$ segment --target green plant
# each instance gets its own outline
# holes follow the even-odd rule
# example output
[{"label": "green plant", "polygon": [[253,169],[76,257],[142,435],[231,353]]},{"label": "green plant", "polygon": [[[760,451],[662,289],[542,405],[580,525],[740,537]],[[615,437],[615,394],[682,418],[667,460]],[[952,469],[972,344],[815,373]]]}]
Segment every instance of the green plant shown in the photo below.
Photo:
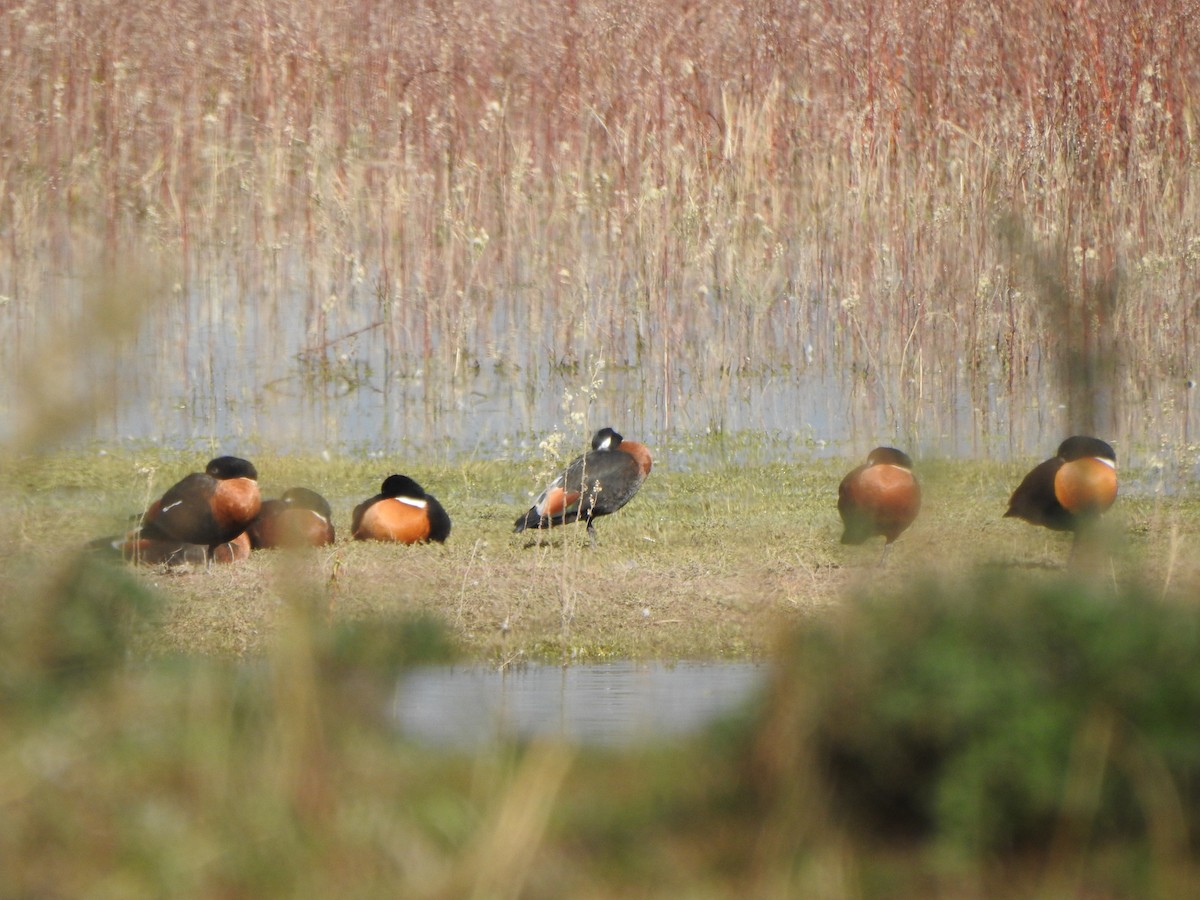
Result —
[{"label": "green plant", "polygon": [[[864,591],[834,615],[807,624],[786,647],[767,719],[795,720],[782,732],[805,736],[789,748],[769,751],[784,778],[794,765],[814,765],[835,818],[857,833],[951,846],[969,855],[1087,848],[1093,843],[1146,841],[1171,858],[1190,848],[1187,824],[1200,818],[1200,745],[1194,740],[1194,723],[1200,719],[1200,622],[1191,603],[1159,601],[1157,592],[1130,588],[1118,592],[1070,578],[1035,579],[992,571],[965,579],[915,582],[895,592]],[[778,721],[763,733],[780,733]]]}]

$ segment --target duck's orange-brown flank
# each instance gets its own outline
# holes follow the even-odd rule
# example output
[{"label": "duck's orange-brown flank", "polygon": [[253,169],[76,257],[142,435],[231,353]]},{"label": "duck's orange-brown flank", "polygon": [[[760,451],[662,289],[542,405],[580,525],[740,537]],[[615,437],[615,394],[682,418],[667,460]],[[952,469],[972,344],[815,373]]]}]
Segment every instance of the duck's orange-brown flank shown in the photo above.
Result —
[{"label": "duck's orange-brown flank", "polygon": [[215,562],[224,563],[231,563],[249,558],[251,551],[251,543],[247,533],[243,532],[232,540],[217,545],[213,550],[212,557]]},{"label": "duck's orange-brown flank", "polygon": [[885,551],[916,520],[921,504],[920,487],[912,471],[911,459],[901,451],[888,447],[878,447],[869,454],[867,462],[851,471],[839,485],[838,509],[844,524],[842,543],[859,545],[873,536],[885,537]]},{"label": "duck's orange-brown flank", "polygon": [[561,515],[566,509],[577,504],[581,495],[577,492],[568,493],[561,487],[553,487],[547,491],[546,497],[543,506],[543,514],[551,517]]},{"label": "duck's orange-brown flank", "polygon": [[1117,494],[1117,476],[1115,467],[1091,456],[1065,463],[1059,468],[1054,478],[1054,495],[1063,508],[1075,515],[1098,515],[1108,510],[1115,501]]},{"label": "duck's orange-brown flank", "polygon": [[[201,564],[205,562],[206,549],[203,545],[141,537],[134,531],[123,538],[110,543],[128,562],[146,565],[168,565]],[[94,542],[94,546],[102,546],[102,542]]]},{"label": "duck's orange-brown flank", "polygon": [[428,540],[430,535],[430,522],[425,508],[412,505],[399,498],[386,498],[374,504],[364,513],[355,537],[359,539],[367,539],[405,543],[418,543]]},{"label": "duck's orange-brown flank", "polygon": [[351,533],[355,540],[371,540],[412,544],[428,541],[443,542],[449,537],[452,525],[448,514],[436,498],[428,493],[410,477],[394,474],[383,481],[380,493],[358,505],[353,512]]},{"label": "duck's orange-brown flank", "polygon": [[223,529],[243,528],[258,515],[261,507],[261,496],[257,482],[251,478],[239,477],[217,481],[211,502],[212,514],[218,526]]},{"label": "duck's orange-brown flank", "polygon": [[[206,561],[208,549],[203,545],[172,540],[142,537],[134,530],[122,540],[112,544],[126,561],[146,565],[165,565],[172,566],[188,564],[201,565]],[[251,548],[248,535],[243,533],[231,541],[216,545],[211,554],[211,560],[220,563],[231,563],[249,558]]]}]

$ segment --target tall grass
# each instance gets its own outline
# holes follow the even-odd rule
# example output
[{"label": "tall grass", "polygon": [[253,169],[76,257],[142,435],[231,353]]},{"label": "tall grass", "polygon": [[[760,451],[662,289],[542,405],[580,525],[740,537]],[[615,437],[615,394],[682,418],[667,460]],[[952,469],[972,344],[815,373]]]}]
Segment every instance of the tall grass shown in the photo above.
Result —
[{"label": "tall grass", "polygon": [[[350,607],[370,560],[348,546],[338,596],[314,559],[283,555],[193,577],[148,576],[91,558],[11,558],[0,588],[0,789],[0,865],[7,894],[18,896],[137,895],[270,897],[336,893],[367,897],[854,896],[1186,896],[1195,879],[1200,763],[1193,727],[1200,709],[1195,563],[1169,594],[1122,576],[1120,582],[997,565],[976,569],[965,555],[892,573],[887,586],[863,574],[832,610],[801,602],[795,563],[787,588],[743,567],[735,577],[759,608],[779,594],[796,605],[771,628],[774,664],[765,696],[730,724],[676,742],[606,752],[557,742],[495,742],[471,751],[425,746],[399,732],[389,714],[397,680],[410,665],[453,657],[462,640],[446,627],[469,551],[439,547],[429,582],[400,604],[414,560],[380,553],[372,578],[393,604]],[[628,587],[649,582],[654,609],[705,617],[701,594],[713,597],[723,620],[737,615],[726,563],[711,547],[738,537],[711,522],[693,530],[702,560],[672,571],[661,554],[624,575],[631,553],[585,562],[606,592],[609,635],[629,629]],[[470,599],[474,629],[498,619],[480,609],[537,577],[553,610],[556,577],[533,572],[515,549],[495,554],[486,572],[495,586]],[[262,644],[241,664],[207,651],[205,643],[258,602],[272,608]],[[160,643],[172,618],[195,615],[203,600],[179,594],[226,578],[227,601],[202,631],[172,649]],[[764,514],[771,507],[765,491],[749,501]],[[980,539],[950,535],[978,554]],[[1195,537],[1195,503],[1189,505],[1187,536]]]},{"label": "tall grass", "polygon": [[[555,367],[638,366],[646,405],[633,413],[644,430],[718,426],[737,379],[765,373],[837,372],[851,414],[914,443],[936,443],[955,399],[981,443],[1034,453],[1015,409],[1043,403],[1057,430],[1089,427],[1148,448],[1180,439],[1194,357],[1200,246],[1194,91],[1200,69],[1200,33],[1185,0],[1092,3],[864,2],[837,4],[547,3],[230,2],[219,4],[28,0],[0,14],[5,151],[0,159],[0,334],[18,355],[33,353],[37,333],[70,314],[81,265],[150,255],[177,274],[177,289],[157,292],[147,353],[178,396],[228,392],[250,403],[282,369],[257,370],[246,387],[225,384],[230,361],[294,359],[313,380],[346,391],[381,372],[386,403],[396,378],[421,377],[428,409],[462,400],[448,385],[485,365],[520,373],[532,393]],[[1095,421],[1060,421],[1044,385],[1080,346],[1115,357]],[[1045,282],[1028,276],[1029,252],[1048,254],[1070,315],[1039,301]],[[1005,241],[1003,222],[1020,222],[1028,242]],[[1111,285],[1105,304],[1093,304],[1096,285]]]}]

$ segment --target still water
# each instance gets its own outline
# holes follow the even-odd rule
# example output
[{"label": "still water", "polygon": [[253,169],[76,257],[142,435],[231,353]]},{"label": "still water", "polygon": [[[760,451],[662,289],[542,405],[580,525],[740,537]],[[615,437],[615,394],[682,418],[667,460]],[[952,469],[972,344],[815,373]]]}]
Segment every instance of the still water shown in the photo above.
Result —
[{"label": "still water", "polygon": [[620,662],[568,666],[526,665],[501,671],[477,666],[423,666],[406,673],[397,685],[392,710],[395,722],[405,736],[427,743],[469,749],[504,739],[554,737],[589,745],[620,746],[679,737],[696,731],[750,702],[765,682],[768,666],[754,663]]},{"label": "still water", "polygon": [[[465,458],[528,460],[543,438],[558,431],[576,446],[594,429],[608,424],[654,448],[656,464],[677,471],[736,461],[746,438],[769,445],[772,461],[832,455],[856,460],[877,444],[898,444],[917,458],[1042,460],[1079,425],[1055,382],[1052,363],[1033,349],[1016,377],[1001,344],[980,347],[972,356],[953,343],[913,359],[864,358],[847,344],[837,308],[820,295],[774,305],[725,337],[704,332],[704,315],[677,337],[663,321],[646,323],[646,350],[628,335],[641,332],[632,312],[621,305],[612,340],[600,341],[590,332],[571,338],[572,359],[560,359],[534,325],[520,318],[546,300],[533,290],[479,318],[474,329],[460,335],[422,330],[420,310],[402,316],[361,295],[314,313],[291,281],[263,296],[239,281],[211,275],[150,305],[135,337],[115,347],[100,341],[49,371],[37,364],[86,307],[85,284],[63,283],[50,309],[62,308],[61,317],[21,331],[32,314],[0,299],[0,336],[10,336],[0,376],[0,443],[21,435],[24,420],[41,418],[58,377],[77,441],[110,449],[147,443],[204,454],[323,453],[453,462]],[[1123,367],[1095,396],[1094,428],[1115,446],[1123,466],[1160,470],[1168,490],[1196,477],[1200,398],[1195,374],[1148,365]],[[763,338],[743,354],[746,334]]]}]

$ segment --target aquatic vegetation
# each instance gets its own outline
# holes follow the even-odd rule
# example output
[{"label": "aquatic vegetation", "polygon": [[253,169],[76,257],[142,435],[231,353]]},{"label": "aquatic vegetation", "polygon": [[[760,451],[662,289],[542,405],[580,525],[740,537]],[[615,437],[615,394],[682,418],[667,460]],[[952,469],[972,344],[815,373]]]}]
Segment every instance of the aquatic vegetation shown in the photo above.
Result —
[{"label": "aquatic vegetation", "polygon": [[[576,5],[567,16],[549,0],[400,8],[388,3],[186,4],[84,3],[71,8],[33,0],[12,5],[0,34],[6,94],[0,129],[11,140],[0,217],[0,337],[20,367],[0,388],[9,408],[61,381],[62,360],[46,352],[98,296],[118,296],[145,316],[135,347],[111,367],[94,360],[84,381],[103,403],[82,404],[75,421],[95,433],[193,439],[198,419],[210,435],[262,433],[305,444],[333,435],[391,450],[410,440],[459,449],[549,431],[559,420],[556,399],[602,361],[607,369],[595,416],[646,438],[761,429],[964,455],[1030,453],[1078,430],[1106,435],[1129,461],[1154,453],[1177,465],[1194,439],[1196,361],[1187,329],[1196,316],[1199,177],[1190,130],[1199,57],[1189,6],[1176,0],[1089,3],[1070,12],[1026,1],[1000,17],[985,3],[807,5],[695,10],[672,0],[620,6]],[[149,271],[108,290],[115,270]]]}]

